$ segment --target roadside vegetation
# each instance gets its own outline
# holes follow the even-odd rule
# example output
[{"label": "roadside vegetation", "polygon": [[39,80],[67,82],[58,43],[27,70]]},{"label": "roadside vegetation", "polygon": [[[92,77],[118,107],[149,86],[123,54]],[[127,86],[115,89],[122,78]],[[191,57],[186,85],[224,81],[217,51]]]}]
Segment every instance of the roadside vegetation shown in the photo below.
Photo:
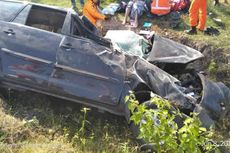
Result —
[{"label": "roadside vegetation", "polygon": [[0,101],[0,152],[3,153],[68,153],[80,153],[91,152],[106,153],[111,152],[118,153],[122,152],[127,153],[137,152],[137,143],[131,134],[127,127],[127,124],[124,118],[115,116],[107,113],[100,113],[95,110],[91,110],[80,105],[71,103],[61,100],[29,92],[1,91],[7,99],[1,98]]},{"label": "roadside vegetation", "polygon": [[[146,148],[149,144],[153,147],[153,151],[159,153],[166,153],[170,152],[175,153],[204,153],[218,150],[215,146],[209,143],[213,141],[213,133],[212,129],[207,130],[207,129],[203,127],[197,115],[199,114],[192,113],[188,116],[183,114],[178,110],[174,108],[170,102],[161,98],[154,94],[150,100],[142,104],[140,104],[132,92],[130,95],[126,97],[126,102],[131,112],[130,122],[132,122],[134,126],[139,127],[140,131],[138,138],[143,140],[147,143]],[[141,147],[144,148],[145,144]]]},{"label": "roadside vegetation", "polygon": [[[60,152],[58,153],[92,152],[105,153],[109,152],[114,153],[119,152],[127,153],[138,152],[138,144],[132,135],[124,118],[115,116],[105,112],[104,113],[100,113],[93,109],[90,110],[82,105],[74,104],[61,100],[29,92],[1,91],[0,92],[5,97],[0,98],[0,153],[44,153],[48,152],[53,153]],[[224,56],[229,57],[230,55],[230,45],[229,41],[230,37],[230,9],[229,11],[230,4],[222,4],[214,7],[211,0],[209,0],[209,15],[207,25],[216,27],[220,32],[220,36],[207,36],[200,33],[195,36],[184,35],[183,31],[188,28],[188,15],[182,15],[184,22],[180,25],[178,29],[172,29],[165,23],[164,19],[145,19],[153,22],[154,30],[160,31],[161,30],[167,34],[169,32],[179,36],[187,37],[189,41],[205,43],[215,48],[224,48],[220,50]],[[209,73],[215,80],[220,71],[222,71],[220,80],[228,83],[230,76],[229,58],[224,58],[226,62],[222,63],[223,59],[218,58],[222,56],[215,56],[216,54],[212,52],[212,55],[206,65],[203,65]],[[224,119],[217,127],[223,130],[216,131],[215,138],[217,140],[229,140],[230,135],[229,131],[230,125],[229,119]],[[70,0],[30,0],[33,2],[71,8]],[[212,18],[220,18],[225,25],[218,25]],[[103,6],[104,6],[113,0],[102,0]],[[119,14],[117,18],[121,20],[124,14]],[[79,1],[77,0],[77,5],[80,6]]]}]

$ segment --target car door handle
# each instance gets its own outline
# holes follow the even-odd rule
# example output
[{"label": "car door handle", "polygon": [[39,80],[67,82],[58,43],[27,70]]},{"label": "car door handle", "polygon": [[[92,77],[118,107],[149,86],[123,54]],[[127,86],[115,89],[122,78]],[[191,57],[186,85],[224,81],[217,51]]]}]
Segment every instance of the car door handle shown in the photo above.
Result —
[{"label": "car door handle", "polygon": [[9,30],[4,30],[3,32],[9,35],[15,35],[15,31],[14,33],[13,29],[7,29]]},{"label": "car door handle", "polygon": [[69,43],[65,44],[63,44],[59,47],[66,49],[68,51],[72,50],[73,49],[75,48],[71,46],[73,45]]}]

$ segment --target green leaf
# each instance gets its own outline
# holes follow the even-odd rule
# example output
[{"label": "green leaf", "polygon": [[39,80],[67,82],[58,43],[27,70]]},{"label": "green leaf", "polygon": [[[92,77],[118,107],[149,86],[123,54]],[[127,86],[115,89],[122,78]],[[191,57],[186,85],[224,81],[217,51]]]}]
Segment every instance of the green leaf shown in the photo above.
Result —
[{"label": "green leaf", "polygon": [[200,127],[199,130],[205,132],[207,131],[207,129],[203,127]]}]

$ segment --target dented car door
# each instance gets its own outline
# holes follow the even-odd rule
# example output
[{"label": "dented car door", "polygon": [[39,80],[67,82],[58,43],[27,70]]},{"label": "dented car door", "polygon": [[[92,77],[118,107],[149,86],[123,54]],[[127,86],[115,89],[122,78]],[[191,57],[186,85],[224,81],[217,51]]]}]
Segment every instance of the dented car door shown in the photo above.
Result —
[{"label": "dented car door", "polygon": [[65,36],[59,46],[57,53],[57,62],[56,60],[54,71],[50,80],[50,87],[52,91],[56,91],[56,94],[63,95],[76,100],[82,101],[88,103],[99,102],[114,105],[118,104],[120,96],[122,91],[123,83],[122,77],[116,75],[112,70],[112,68],[101,60],[99,55],[95,52],[101,50],[103,55],[103,51],[107,48],[99,45],[96,45],[89,40],[81,37],[76,38]]}]

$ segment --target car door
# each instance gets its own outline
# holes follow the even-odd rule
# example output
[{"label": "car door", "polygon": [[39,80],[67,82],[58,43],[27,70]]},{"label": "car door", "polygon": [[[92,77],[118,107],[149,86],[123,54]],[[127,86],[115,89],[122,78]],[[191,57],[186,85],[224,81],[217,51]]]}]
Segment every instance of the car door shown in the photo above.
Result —
[{"label": "car door", "polygon": [[[87,39],[80,37],[75,37],[65,36],[62,41],[57,52],[57,60],[55,65],[55,69],[50,80],[50,87],[54,91],[59,95],[63,95],[75,100],[77,99],[86,103],[98,103],[98,102],[107,104],[114,105],[118,104],[119,100],[122,90],[123,84],[123,80],[122,75],[118,75],[121,70],[114,65],[107,63],[103,58],[102,54],[107,52],[106,48],[91,41]],[[116,68],[117,73],[113,72]]]},{"label": "car door", "polygon": [[1,67],[1,71],[3,78],[2,82],[6,83],[10,83],[14,85],[18,85],[29,88],[34,89],[44,90],[48,90],[48,82],[49,78],[52,73],[53,69],[53,64],[56,60],[56,52],[59,45],[62,39],[62,35],[33,27],[28,26],[11,22],[0,22],[0,45]]}]

